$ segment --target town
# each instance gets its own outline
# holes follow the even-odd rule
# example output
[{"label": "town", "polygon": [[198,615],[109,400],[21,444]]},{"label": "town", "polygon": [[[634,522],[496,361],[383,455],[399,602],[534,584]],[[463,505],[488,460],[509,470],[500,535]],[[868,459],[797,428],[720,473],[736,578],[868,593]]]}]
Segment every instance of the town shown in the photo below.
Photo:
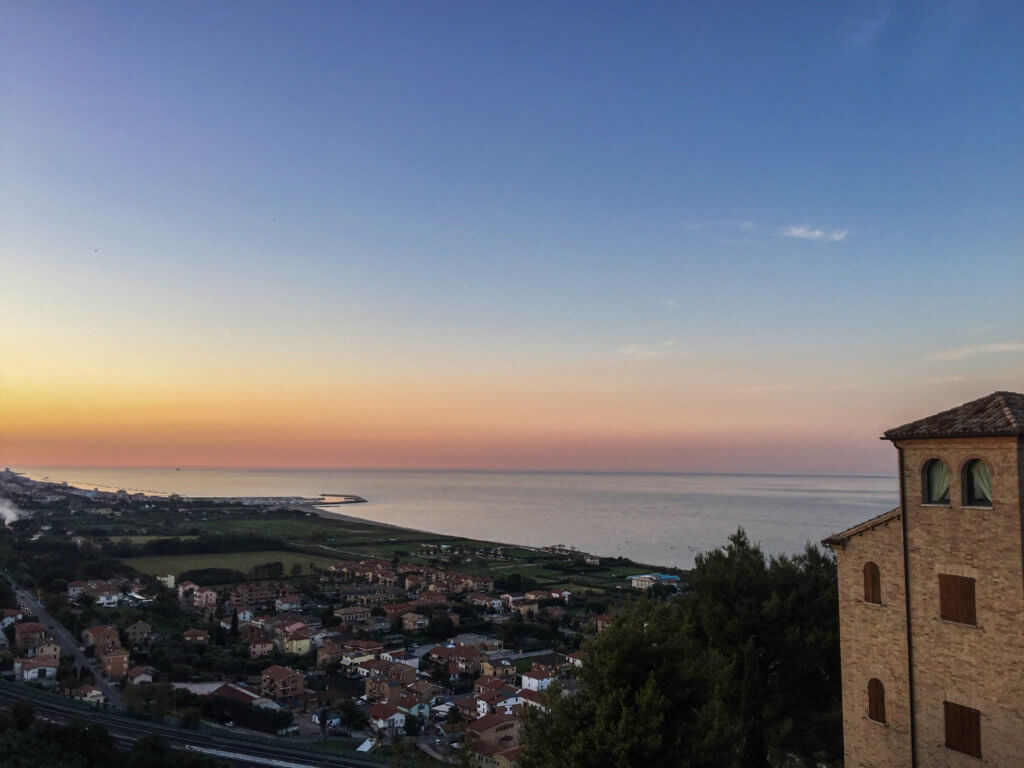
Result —
[{"label": "town", "polygon": [[[560,545],[525,553],[531,562],[517,561],[510,547],[382,528],[371,531],[377,547],[389,544],[391,556],[327,557],[366,539],[367,523],[345,524],[310,513],[304,499],[191,499],[76,488],[62,483],[35,481],[8,470],[0,474],[0,493],[17,512],[3,533],[6,604],[3,611],[3,678],[81,701],[167,719],[187,727],[207,725],[287,739],[386,760],[415,746],[419,753],[447,763],[459,755],[480,766],[516,766],[524,714],[531,708],[544,709],[550,690],[568,696],[575,690],[575,674],[587,662],[582,643],[611,624],[613,606],[631,594],[674,594],[686,574],[647,572],[631,563],[613,562]],[[244,534],[225,524],[241,520],[248,526]],[[261,512],[264,526],[249,526]],[[312,524],[318,535],[302,538]]]}]

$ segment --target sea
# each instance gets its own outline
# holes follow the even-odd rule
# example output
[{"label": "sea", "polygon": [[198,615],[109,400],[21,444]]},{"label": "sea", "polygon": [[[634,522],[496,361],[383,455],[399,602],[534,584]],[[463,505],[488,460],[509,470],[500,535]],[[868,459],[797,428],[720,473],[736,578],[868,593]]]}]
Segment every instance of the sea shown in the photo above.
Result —
[{"label": "sea", "polygon": [[291,469],[11,467],[35,479],[61,480],[80,487],[198,496],[317,496],[323,494],[356,494],[368,502],[324,508],[329,511],[408,528],[498,542],[533,546],[562,545],[603,556],[621,556],[652,565],[691,568],[697,554],[726,544],[728,536],[741,527],[769,554],[794,554],[832,534],[898,505],[898,482],[896,476],[617,473]]}]

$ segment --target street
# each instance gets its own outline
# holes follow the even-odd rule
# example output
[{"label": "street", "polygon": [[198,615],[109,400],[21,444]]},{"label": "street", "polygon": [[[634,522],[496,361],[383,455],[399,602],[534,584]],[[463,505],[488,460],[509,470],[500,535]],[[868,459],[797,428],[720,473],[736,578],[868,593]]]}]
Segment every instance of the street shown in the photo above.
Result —
[{"label": "street", "polygon": [[101,668],[80,649],[80,641],[72,636],[70,632],[53,618],[41,603],[30,593],[8,577],[22,610],[35,616],[40,624],[51,634],[61,647],[62,653],[75,659],[75,669],[91,671],[95,679],[95,685],[102,690],[108,702],[116,706],[121,706],[122,699],[120,690],[103,675]]}]

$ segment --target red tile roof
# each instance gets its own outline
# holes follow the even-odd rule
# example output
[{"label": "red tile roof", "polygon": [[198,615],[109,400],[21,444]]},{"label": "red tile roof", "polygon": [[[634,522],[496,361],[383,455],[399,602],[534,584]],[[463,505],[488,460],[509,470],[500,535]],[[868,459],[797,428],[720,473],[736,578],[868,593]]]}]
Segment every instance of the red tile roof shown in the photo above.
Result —
[{"label": "red tile roof", "polygon": [[890,440],[905,439],[998,436],[1024,436],[1024,394],[1002,391],[998,391],[989,395],[928,417],[914,421],[886,431],[883,436]]}]

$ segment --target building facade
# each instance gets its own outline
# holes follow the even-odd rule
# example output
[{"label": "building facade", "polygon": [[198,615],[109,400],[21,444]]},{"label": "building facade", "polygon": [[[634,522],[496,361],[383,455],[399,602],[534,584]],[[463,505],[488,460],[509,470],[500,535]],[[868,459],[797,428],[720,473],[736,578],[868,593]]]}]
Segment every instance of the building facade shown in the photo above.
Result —
[{"label": "building facade", "polygon": [[885,432],[898,451],[901,506],[825,540],[837,555],[843,686],[845,768],[998,766],[1002,768],[1024,767],[1024,432],[1024,394],[1000,392]]}]

